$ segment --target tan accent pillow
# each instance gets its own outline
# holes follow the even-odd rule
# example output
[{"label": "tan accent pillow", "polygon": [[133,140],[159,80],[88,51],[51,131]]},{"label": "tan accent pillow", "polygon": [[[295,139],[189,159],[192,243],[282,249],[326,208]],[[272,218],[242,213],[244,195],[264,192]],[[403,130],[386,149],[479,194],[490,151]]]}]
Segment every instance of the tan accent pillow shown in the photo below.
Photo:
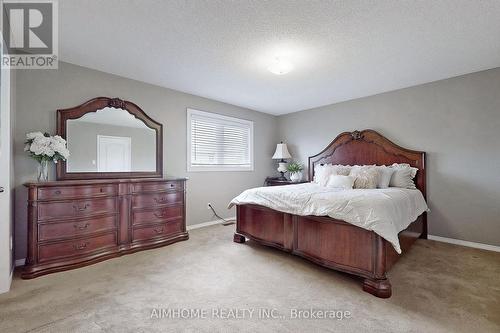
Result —
[{"label": "tan accent pillow", "polygon": [[379,171],[374,167],[359,167],[351,169],[350,176],[355,178],[354,185],[354,189],[373,189],[377,188],[378,181],[379,175]]},{"label": "tan accent pillow", "polygon": [[335,170],[335,174],[337,175],[348,176],[350,173],[352,167],[348,165],[342,165],[338,164],[332,166],[333,170]]}]

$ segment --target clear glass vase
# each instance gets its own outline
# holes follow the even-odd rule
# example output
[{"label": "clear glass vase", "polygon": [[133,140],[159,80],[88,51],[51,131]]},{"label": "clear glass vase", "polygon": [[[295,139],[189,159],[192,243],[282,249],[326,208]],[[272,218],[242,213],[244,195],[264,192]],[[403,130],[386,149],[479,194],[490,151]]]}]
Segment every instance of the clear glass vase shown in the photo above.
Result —
[{"label": "clear glass vase", "polygon": [[37,178],[39,182],[44,182],[48,181],[48,167],[49,161],[45,160],[41,160],[38,166],[38,176]]}]

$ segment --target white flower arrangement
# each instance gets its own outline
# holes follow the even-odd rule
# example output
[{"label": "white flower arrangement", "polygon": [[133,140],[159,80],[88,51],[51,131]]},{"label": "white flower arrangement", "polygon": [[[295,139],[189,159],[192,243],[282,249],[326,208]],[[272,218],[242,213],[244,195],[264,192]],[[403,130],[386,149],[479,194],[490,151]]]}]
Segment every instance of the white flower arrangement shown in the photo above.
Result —
[{"label": "white flower arrangement", "polygon": [[37,132],[30,132],[32,133],[27,133],[26,137],[27,139],[25,143],[25,151],[29,152],[30,156],[39,162],[46,161],[52,161],[56,163],[60,160],[66,160],[70,155],[68,148],[67,150],[66,142],[63,138],[57,135],[53,136],[47,133]]}]

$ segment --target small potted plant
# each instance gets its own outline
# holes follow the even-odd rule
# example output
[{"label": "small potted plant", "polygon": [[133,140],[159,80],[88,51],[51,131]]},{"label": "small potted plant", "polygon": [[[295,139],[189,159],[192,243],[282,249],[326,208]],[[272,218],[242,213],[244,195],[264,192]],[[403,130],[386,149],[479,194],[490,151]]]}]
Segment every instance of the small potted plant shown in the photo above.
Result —
[{"label": "small potted plant", "polygon": [[290,180],[293,182],[300,182],[302,179],[303,174],[302,176],[303,165],[297,162],[290,162],[287,166],[287,170],[289,171],[290,175]]},{"label": "small potted plant", "polygon": [[52,161],[55,163],[60,160],[66,160],[70,155],[66,145],[66,140],[59,136],[52,136],[48,133],[34,132],[26,134],[25,151],[29,152],[30,156],[38,162],[39,162],[38,169],[38,181],[48,181],[48,162]]}]

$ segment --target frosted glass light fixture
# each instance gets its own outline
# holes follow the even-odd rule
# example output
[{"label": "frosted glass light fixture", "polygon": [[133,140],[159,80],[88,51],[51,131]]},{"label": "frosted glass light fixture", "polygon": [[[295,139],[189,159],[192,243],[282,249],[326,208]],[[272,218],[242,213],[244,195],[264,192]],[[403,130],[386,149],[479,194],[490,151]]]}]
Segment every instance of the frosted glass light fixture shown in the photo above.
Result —
[{"label": "frosted glass light fixture", "polygon": [[269,66],[268,69],[271,73],[278,75],[283,75],[289,73],[293,68],[293,64],[288,60],[277,56]]}]

